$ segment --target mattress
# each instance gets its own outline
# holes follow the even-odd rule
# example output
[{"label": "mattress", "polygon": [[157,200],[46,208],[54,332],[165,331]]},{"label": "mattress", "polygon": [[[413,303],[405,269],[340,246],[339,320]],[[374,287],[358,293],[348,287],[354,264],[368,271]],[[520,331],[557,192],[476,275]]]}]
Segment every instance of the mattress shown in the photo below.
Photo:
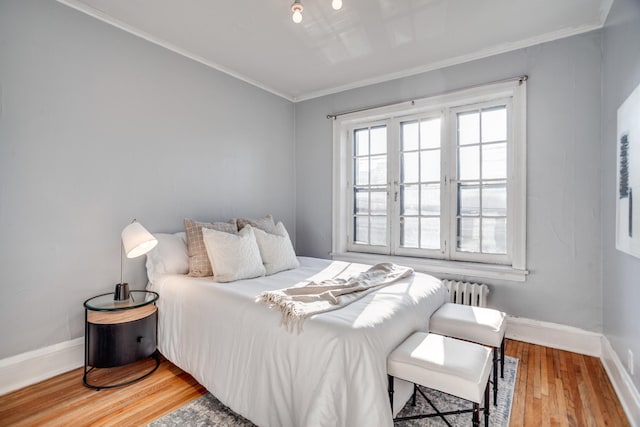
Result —
[{"label": "mattress", "polygon": [[[320,280],[346,274],[356,274],[367,269],[367,265],[300,257],[300,267],[270,276],[227,283],[216,283],[210,278],[196,278],[183,275],[159,275],[147,288],[159,293],[158,349],[165,357],[190,374],[229,408],[260,426],[393,426],[387,391],[386,358],[393,349],[414,331],[427,331],[430,315],[445,302],[446,290],[438,278],[418,273],[372,293],[341,309],[312,316],[305,320],[301,333],[290,332],[280,324],[280,313],[254,300],[261,292],[289,287],[307,280]],[[409,386],[397,383],[395,410],[401,408],[411,392]]]}]

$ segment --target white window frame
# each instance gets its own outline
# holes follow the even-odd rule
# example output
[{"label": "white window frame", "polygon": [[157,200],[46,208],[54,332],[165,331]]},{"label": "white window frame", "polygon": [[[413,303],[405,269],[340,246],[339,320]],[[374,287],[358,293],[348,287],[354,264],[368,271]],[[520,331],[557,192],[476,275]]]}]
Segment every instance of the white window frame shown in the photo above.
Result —
[{"label": "white window frame", "polygon": [[[456,244],[451,243],[447,248],[449,259],[463,261],[480,262],[507,265],[512,265],[513,238],[507,238],[507,254],[493,254],[458,251]],[[507,156],[507,236],[512,236],[517,228],[515,214],[514,204],[517,188],[516,183],[518,178],[514,172],[514,161],[510,157],[517,142],[508,146]],[[504,105],[506,106],[510,120],[514,118],[512,98],[503,98],[449,109],[449,118],[454,119],[458,113]],[[449,186],[454,186],[458,184],[457,165],[453,162],[449,165],[447,176],[451,178],[447,181]],[[507,128],[507,141],[514,141],[515,126],[512,121]],[[450,212],[457,212],[457,200],[451,197],[449,202]],[[450,136],[452,141],[456,141],[456,126],[450,126]],[[451,220],[449,234],[455,235],[456,222]],[[450,195],[455,193],[448,189]],[[455,144],[451,148],[455,149]]]},{"label": "white window frame", "polygon": [[[387,239],[386,246],[358,244],[352,241],[351,235],[353,232],[351,223],[347,223],[347,234],[348,232],[347,243],[348,251],[355,252],[386,254],[390,241],[390,233],[387,233]],[[347,133],[347,152],[350,160],[353,158],[353,150],[354,142],[353,138],[355,129],[364,126],[352,126]],[[367,127],[371,128],[383,125],[387,127],[387,134],[389,131],[389,120],[382,120],[378,121],[371,121],[367,122]],[[353,162],[349,160],[347,167],[347,184],[351,190],[352,185],[351,180],[354,171]],[[351,213],[351,219],[353,215],[354,207],[354,202],[353,197],[348,197],[347,206],[347,213]],[[387,215],[387,230],[390,227],[391,215]],[[391,160],[389,156],[391,153],[387,152],[387,170],[389,169],[388,165]],[[386,185],[388,195],[390,189],[388,182]],[[388,133],[387,138],[390,138]]]},{"label": "white window frame", "polygon": [[[421,271],[452,276],[457,276],[524,281],[528,272],[526,268],[526,79],[491,84],[383,107],[370,109],[338,116],[333,123],[333,221],[332,254],[334,259],[372,263],[384,260],[410,265]],[[510,112],[508,140],[510,144],[507,153],[508,255],[489,256],[485,254],[463,253],[457,252],[455,242],[448,241],[444,252],[398,248],[399,241],[389,241],[391,235],[397,236],[399,231],[397,221],[391,221],[392,217],[399,215],[399,202],[394,201],[393,192],[399,191],[399,184],[388,174],[387,181],[389,214],[387,223],[390,231],[387,235],[389,249],[365,245],[354,245],[350,240],[350,223],[353,211],[352,189],[350,182],[352,175],[352,131],[362,125],[387,124],[387,134],[390,141],[387,156],[388,165],[399,160],[399,132],[394,132],[394,123],[436,115],[440,116],[442,111],[447,111],[441,124],[443,130],[451,130],[455,127],[445,121],[455,116],[455,111],[467,109],[475,104],[495,104],[499,102],[509,103]],[[447,160],[455,158],[448,150],[455,150],[455,143],[443,143],[441,149],[441,177],[441,215],[452,219],[451,212],[456,212],[456,201],[448,187],[456,184],[456,164]],[[445,239],[450,233],[441,231],[441,239]],[[449,227],[455,227],[455,221],[451,221]]]},{"label": "white window frame", "polygon": [[[396,139],[392,147],[397,157],[396,164],[400,165],[400,150],[401,142],[399,137],[400,133],[400,126],[404,122],[437,118],[442,118],[441,127],[441,136],[447,126],[446,119],[441,108],[435,109],[427,109],[421,112],[397,117],[397,124]],[[447,259],[447,254],[439,249],[426,249],[402,247],[399,239],[395,239],[392,243],[391,248],[393,254],[400,256],[415,257],[433,259]],[[441,172],[440,187],[440,194],[441,218],[448,215],[448,196],[444,190],[444,183],[443,175]],[[441,171],[446,169],[447,147],[441,144]],[[401,211],[401,196],[395,201],[393,214],[399,218]],[[440,246],[444,248],[446,237],[443,227],[444,224],[441,221],[440,240]],[[392,232],[394,236],[400,235],[400,226],[399,222],[395,222]],[[394,182],[395,191],[401,194],[400,182]]]}]

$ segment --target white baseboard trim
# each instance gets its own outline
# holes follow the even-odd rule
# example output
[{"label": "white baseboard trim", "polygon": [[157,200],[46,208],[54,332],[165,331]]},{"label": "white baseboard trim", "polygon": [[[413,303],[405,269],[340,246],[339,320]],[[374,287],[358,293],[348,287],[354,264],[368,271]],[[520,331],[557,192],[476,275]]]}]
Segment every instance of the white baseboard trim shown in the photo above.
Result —
[{"label": "white baseboard trim", "polygon": [[[624,410],[633,427],[640,427],[640,395],[632,380],[606,337],[601,334],[563,325],[523,318],[507,316],[506,338],[512,339],[592,356],[600,358]],[[0,360],[0,396],[47,379],[82,366],[84,362],[84,337],[75,339]]]},{"label": "white baseboard trim", "polygon": [[75,339],[13,356],[0,360],[0,396],[80,367],[84,365],[84,337]]},{"label": "white baseboard trim", "polygon": [[602,336],[602,351],[601,360],[611,382],[630,423],[634,427],[640,427],[640,394],[634,385],[632,380],[607,338]]},{"label": "white baseboard trim", "polygon": [[602,353],[601,348],[601,334],[569,326],[524,318],[508,316],[507,321],[506,337],[511,339],[577,353],[596,357],[600,357]]}]

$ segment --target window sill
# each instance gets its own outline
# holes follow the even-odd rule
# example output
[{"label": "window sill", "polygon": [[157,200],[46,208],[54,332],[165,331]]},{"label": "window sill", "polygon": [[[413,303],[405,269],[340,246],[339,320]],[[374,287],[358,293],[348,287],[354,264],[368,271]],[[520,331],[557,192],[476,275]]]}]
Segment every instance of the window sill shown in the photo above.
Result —
[{"label": "window sill", "polygon": [[396,256],[351,252],[342,252],[338,253],[331,253],[332,259],[342,261],[373,264],[381,262],[392,262],[414,268],[414,270],[440,276],[444,275],[453,277],[459,279],[464,278],[495,279],[520,282],[524,282],[529,272],[528,270],[515,269],[509,266],[456,261],[439,260],[422,258]]}]

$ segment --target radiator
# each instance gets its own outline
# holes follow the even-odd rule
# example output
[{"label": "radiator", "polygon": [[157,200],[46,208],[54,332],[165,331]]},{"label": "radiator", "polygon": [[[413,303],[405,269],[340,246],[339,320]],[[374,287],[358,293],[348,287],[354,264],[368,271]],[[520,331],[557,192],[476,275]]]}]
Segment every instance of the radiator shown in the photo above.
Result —
[{"label": "radiator", "polygon": [[489,293],[489,289],[487,285],[483,284],[465,282],[448,280],[442,280],[443,284],[447,287],[449,295],[449,302],[473,306],[486,307],[487,297]]}]

